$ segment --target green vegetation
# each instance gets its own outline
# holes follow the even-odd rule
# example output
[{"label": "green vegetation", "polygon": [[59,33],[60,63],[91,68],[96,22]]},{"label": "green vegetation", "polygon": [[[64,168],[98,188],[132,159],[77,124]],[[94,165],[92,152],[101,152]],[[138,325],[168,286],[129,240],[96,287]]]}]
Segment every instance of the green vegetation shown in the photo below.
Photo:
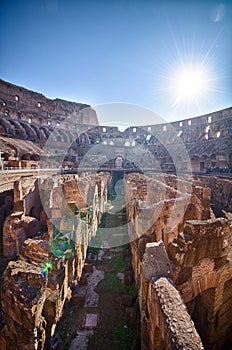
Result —
[{"label": "green vegetation", "polygon": [[68,338],[66,342],[64,350],[69,350],[71,343],[72,339],[71,341],[71,338]]},{"label": "green vegetation", "polygon": [[[115,350],[131,350],[132,342],[136,341],[139,345],[140,341],[140,320],[139,313],[137,314],[136,323],[134,326],[130,326],[126,325],[124,308],[122,304],[122,296],[127,295],[131,295],[134,301],[136,298],[136,292],[135,285],[125,286],[117,276],[118,273],[123,273],[126,267],[131,265],[131,257],[129,256],[124,257],[122,251],[111,252],[111,259],[107,260],[107,265],[103,262],[98,262],[98,268],[102,269],[102,265],[104,265],[105,277],[99,284],[96,289],[96,292],[100,294],[99,306],[100,314],[104,315],[104,319],[99,327],[89,341],[89,349],[100,349],[104,350],[108,349]],[[128,244],[123,247],[127,248]]]},{"label": "green vegetation", "polygon": [[61,337],[62,341],[65,341],[67,337],[68,331],[66,328],[64,329],[63,329],[61,333]]},{"label": "green vegetation", "polygon": [[105,274],[105,278],[99,285],[99,287],[102,291],[110,293],[115,293],[131,295],[131,296],[136,297],[136,290],[134,285],[128,286],[123,284],[121,280],[117,277],[117,273],[123,273],[125,268],[128,264],[128,262],[123,256],[122,252],[120,252],[113,258],[109,264],[111,268],[110,267],[110,271]]},{"label": "green vegetation", "polygon": [[63,342],[64,344],[65,342],[65,345],[64,350],[69,350],[71,343],[72,340],[70,336],[69,332],[67,328],[66,328],[62,329],[62,330],[60,335]]},{"label": "green vegetation", "polygon": [[135,327],[126,326],[125,319],[121,320],[113,330],[112,333],[112,345],[111,349],[114,350],[130,350],[133,340],[139,341],[140,337],[140,322],[138,317],[137,316],[137,321]]}]

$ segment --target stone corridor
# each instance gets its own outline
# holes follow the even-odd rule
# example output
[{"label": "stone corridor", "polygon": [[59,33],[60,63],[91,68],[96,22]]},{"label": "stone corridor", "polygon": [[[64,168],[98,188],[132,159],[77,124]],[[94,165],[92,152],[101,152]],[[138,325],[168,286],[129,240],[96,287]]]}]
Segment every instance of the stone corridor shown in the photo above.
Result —
[{"label": "stone corridor", "polygon": [[[97,349],[106,350],[110,349],[115,350],[124,349],[122,350],[140,349],[140,321],[139,312],[131,262],[131,256],[129,244],[124,244],[124,246],[110,248],[112,241],[112,237],[106,235],[101,235],[101,230],[104,228],[118,227],[119,237],[123,237],[128,240],[128,234],[125,227],[122,234],[122,227],[126,220],[126,212],[123,208],[123,202],[120,195],[119,198],[108,202],[108,208],[107,215],[103,215],[102,220],[99,226],[99,232],[90,244],[89,251],[87,255],[87,264],[83,271],[80,281],[75,289],[71,300],[64,309],[64,314],[58,325],[54,338],[53,349],[58,350],[95,350]],[[115,211],[120,211],[119,215],[115,215]],[[95,247],[100,244],[99,248]]]}]

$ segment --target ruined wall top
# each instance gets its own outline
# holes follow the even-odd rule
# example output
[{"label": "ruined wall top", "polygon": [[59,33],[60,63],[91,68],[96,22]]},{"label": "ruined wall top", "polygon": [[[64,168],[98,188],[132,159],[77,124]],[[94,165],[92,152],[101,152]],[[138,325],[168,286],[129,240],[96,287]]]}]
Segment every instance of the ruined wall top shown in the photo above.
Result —
[{"label": "ruined wall top", "polygon": [[[42,94],[4,81],[0,79],[0,112],[1,110],[5,116],[10,115],[18,118],[19,116],[23,119],[32,118],[30,119],[41,124],[45,122],[49,125],[63,121],[67,118],[74,117],[77,124],[98,125],[98,121],[96,113],[88,104],[77,103],[64,100],[58,98],[54,99],[49,99]],[[87,109],[89,113],[82,113],[82,109]]]}]

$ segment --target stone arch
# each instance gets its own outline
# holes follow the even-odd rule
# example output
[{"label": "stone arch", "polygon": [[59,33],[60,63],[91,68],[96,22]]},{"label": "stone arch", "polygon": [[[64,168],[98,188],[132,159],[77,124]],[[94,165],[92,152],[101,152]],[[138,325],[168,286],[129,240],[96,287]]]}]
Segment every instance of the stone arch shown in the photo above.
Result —
[{"label": "stone arch", "polygon": [[15,120],[11,122],[13,123],[15,127],[16,135],[18,137],[25,138],[27,134],[26,135],[26,131],[25,129],[19,121]]},{"label": "stone arch", "polygon": [[102,141],[101,135],[98,133],[93,135],[93,139],[95,144],[100,144]]},{"label": "stone arch", "polygon": [[39,128],[35,125],[31,125],[31,127],[36,133],[38,139],[41,139],[41,133]]},{"label": "stone arch", "polygon": [[191,161],[192,171],[195,172],[200,172],[200,159],[198,155],[195,155],[191,156]]},{"label": "stone arch", "polygon": [[32,154],[31,156],[31,160],[35,161],[39,161],[40,159],[39,155],[37,154]]},{"label": "stone arch", "polygon": [[120,135],[116,135],[115,140],[117,145],[123,145],[123,141],[124,141],[123,137]]},{"label": "stone arch", "polygon": [[87,133],[81,133],[78,139],[79,139],[79,143],[80,145],[84,145],[89,144],[89,137]]},{"label": "stone arch", "polygon": [[40,208],[36,208],[35,206],[32,206],[29,213],[29,216],[32,217],[37,218],[35,219],[40,220]]},{"label": "stone arch", "polygon": [[5,129],[5,133],[10,135],[15,136],[15,127],[8,119],[3,116],[0,119],[1,126],[2,125]]},{"label": "stone arch", "polygon": [[46,127],[40,127],[40,129],[44,134],[46,138],[48,138],[51,132],[50,133],[50,129],[49,131]]},{"label": "stone arch", "polygon": [[232,168],[232,153],[230,153],[229,156],[229,167]]},{"label": "stone arch", "polygon": [[68,139],[68,142],[72,142],[73,141],[73,137],[72,133],[68,130],[65,130],[64,134],[65,134]]},{"label": "stone arch", "polygon": [[8,161],[8,160],[10,156],[11,155],[7,152],[5,152],[2,154],[2,158],[4,161]]},{"label": "stone arch", "polygon": [[115,159],[115,168],[119,168],[123,167],[124,163],[124,157],[122,155],[118,155]]},{"label": "stone arch", "polygon": [[104,134],[102,136],[102,142],[103,144],[107,144],[108,142],[108,135]]},{"label": "stone arch", "polygon": [[212,160],[216,159],[216,154],[212,153],[214,154],[211,154],[210,159]]},{"label": "stone arch", "polygon": [[205,172],[206,170],[209,166],[210,165],[210,161],[207,155],[203,154],[202,156],[201,154],[200,161],[200,172]]},{"label": "stone arch", "polygon": [[26,153],[21,156],[21,160],[27,160],[27,161],[31,160],[31,156],[30,153]]},{"label": "stone arch", "polygon": [[26,131],[27,137],[28,139],[33,141],[37,141],[38,139],[36,132],[31,126],[29,123],[25,122],[21,122],[21,126],[22,124],[23,126]]},{"label": "stone arch", "polygon": [[146,141],[148,145],[154,145],[155,143],[155,139],[154,135],[148,134],[146,137]]},{"label": "stone arch", "polygon": [[56,129],[57,133],[61,135],[63,139],[63,142],[69,142],[69,137],[66,132],[60,129]]}]

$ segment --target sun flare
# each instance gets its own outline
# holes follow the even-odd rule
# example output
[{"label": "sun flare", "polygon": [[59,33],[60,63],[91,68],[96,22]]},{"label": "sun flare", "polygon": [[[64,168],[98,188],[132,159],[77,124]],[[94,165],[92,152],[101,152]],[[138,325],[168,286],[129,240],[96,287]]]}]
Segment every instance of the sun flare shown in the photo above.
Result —
[{"label": "sun flare", "polygon": [[206,74],[203,69],[197,67],[193,67],[185,67],[181,70],[175,73],[173,80],[172,86],[174,93],[176,99],[173,105],[174,106],[181,102],[189,100],[195,100],[205,94],[208,88],[208,80]]}]

